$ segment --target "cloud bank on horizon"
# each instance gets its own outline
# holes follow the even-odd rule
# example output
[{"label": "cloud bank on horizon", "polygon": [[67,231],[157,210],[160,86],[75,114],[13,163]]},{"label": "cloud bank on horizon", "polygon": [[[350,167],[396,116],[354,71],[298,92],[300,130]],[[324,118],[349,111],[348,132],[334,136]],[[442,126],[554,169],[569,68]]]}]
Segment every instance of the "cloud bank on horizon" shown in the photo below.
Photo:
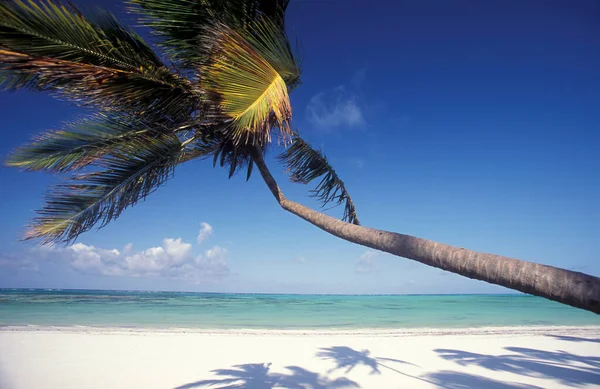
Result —
[{"label": "cloud bank on horizon", "polygon": [[[160,277],[174,279],[196,284],[217,282],[231,273],[227,261],[228,249],[215,245],[199,254],[193,255],[193,245],[184,241],[180,238],[165,238],[160,246],[151,247],[146,249],[135,251],[133,244],[129,243],[120,250],[115,248],[111,249],[100,248],[82,243],[76,243],[68,247],[44,246],[31,249],[19,255],[13,254],[0,258],[0,268],[12,271],[40,271],[40,261],[58,261],[66,263],[71,269],[81,274],[117,277]],[[204,221],[198,234],[198,244],[204,241],[212,235],[213,227]]]}]

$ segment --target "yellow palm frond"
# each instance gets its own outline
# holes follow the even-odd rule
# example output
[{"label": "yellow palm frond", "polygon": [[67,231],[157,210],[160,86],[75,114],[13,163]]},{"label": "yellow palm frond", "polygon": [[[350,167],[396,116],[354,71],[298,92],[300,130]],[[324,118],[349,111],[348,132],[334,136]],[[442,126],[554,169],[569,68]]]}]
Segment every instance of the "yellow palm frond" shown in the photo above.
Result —
[{"label": "yellow palm frond", "polygon": [[285,142],[292,134],[290,126],[292,112],[287,85],[296,83],[300,72],[296,64],[284,33],[277,27],[267,20],[262,20],[252,27],[252,31],[248,30],[236,31],[222,24],[216,25],[209,30],[211,47],[210,61],[202,66],[201,86],[218,108],[218,114],[233,120],[230,129],[233,140],[238,144],[263,144],[271,141],[271,131],[275,128],[279,129],[279,135]]}]

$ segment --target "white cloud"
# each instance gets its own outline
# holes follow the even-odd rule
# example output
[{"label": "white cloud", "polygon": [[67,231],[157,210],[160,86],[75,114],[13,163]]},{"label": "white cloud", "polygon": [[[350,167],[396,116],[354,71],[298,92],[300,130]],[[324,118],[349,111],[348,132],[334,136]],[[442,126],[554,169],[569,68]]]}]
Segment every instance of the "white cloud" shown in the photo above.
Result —
[{"label": "white cloud", "polygon": [[304,256],[299,255],[295,257],[293,261],[296,263],[300,264],[305,263],[306,260]]},{"label": "white cloud", "polygon": [[377,270],[377,266],[376,259],[380,254],[379,252],[369,250],[362,254],[356,264],[355,270],[357,273],[364,274],[371,273]]},{"label": "white cloud", "polygon": [[115,249],[110,250],[99,248],[81,243],[62,249],[53,249],[69,264],[72,269],[84,274],[133,277],[162,277],[180,279],[195,283],[211,280],[228,275],[229,271],[227,263],[227,250],[216,246],[195,257],[191,254],[192,244],[183,242],[181,238],[165,238],[161,246],[149,248],[141,251],[129,253]]},{"label": "white cloud", "polygon": [[87,274],[98,274],[116,276],[124,275],[126,272],[125,265],[122,260],[123,255],[116,249],[109,250],[97,248],[93,246],[89,246],[83,243],[78,243],[66,248],[55,248],[54,251],[68,261],[71,267],[76,271]]},{"label": "white cloud", "polygon": [[[38,271],[40,261],[63,262],[78,273],[93,275],[100,275],[118,277],[160,277],[183,280],[196,283],[216,281],[230,273],[227,261],[228,250],[219,246],[215,246],[198,255],[192,255],[192,244],[185,242],[180,238],[165,238],[160,246],[148,248],[144,250],[135,251],[132,244],[128,243],[121,251],[117,249],[105,249],[82,243],[76,243],[69,247],[47,246],[31,249],[19,255],[5,255],[0,258],[0,267],[9,271]],[[213,227],[204,222],[201,230],[210,235]]]},{"label": "white cloud", "polygon": [[354,127],[362,125],[364,121],[362,110],[358,102],[357,96],[353,93],[348,91],[346,87],[341,86],[329,91],[322,92],[313,96],[310,100],[307,106],[307,112],[309,121],[318,127],[325,128],[331,128],[343,126]]},{"label": "white cloud", "polygon": [[192,247],[192,245],[188,243],[184,243],[181,238],[175,239],[167,238],[163,240],[163,245],[167,254],[171,257],[175,258],[176,260],[180,260],[186,257],[189,253]]},{"label": "white cloud", "polygon": [[197,269],[201,269],[205,275],[216,277],[220,277],[228,275],[230,271],[226,261],[228,253],[226,249],[219,246],[215,246],[208,250],[202,255],[195,258],[194,262]]},{"label": "white cloud", "polygon": [[205,222],[201,222],[201,228],[199,231],[197,238],[197,243],[201,243],[202,242],[212,235],[213,231],[213,229],[211,225]]}]

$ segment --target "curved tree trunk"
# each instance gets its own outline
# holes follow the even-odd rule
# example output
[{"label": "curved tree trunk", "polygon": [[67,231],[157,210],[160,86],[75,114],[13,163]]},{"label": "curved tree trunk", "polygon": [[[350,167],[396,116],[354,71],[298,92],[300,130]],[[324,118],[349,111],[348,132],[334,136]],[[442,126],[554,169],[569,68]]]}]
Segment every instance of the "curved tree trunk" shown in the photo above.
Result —
[{"label": "curved tree trunk", "polygon": [[344,222],[287,199],[285,197],[267,168],[260,151],[254,150],[253,159],[267,185],[282,208],[302,218],[310,223],[335,236],[354,243],[420,262],[424,264],[475,279],[502,286],[530,294],[543,297],[600,314],[600,278],[582,273],[497,255],[478,252],[403,234],[373,229]]}]

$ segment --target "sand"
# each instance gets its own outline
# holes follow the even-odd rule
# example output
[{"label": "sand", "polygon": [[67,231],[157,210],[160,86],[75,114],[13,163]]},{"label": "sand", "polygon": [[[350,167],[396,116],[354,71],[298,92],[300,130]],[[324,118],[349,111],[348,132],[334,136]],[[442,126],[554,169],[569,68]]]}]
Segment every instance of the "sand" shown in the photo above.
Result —
[{"label": "sand", "polygon": [[214,331],[64,328],[31,327],[27,328],[3,328],[0,332],[0,389],[82,389],[91,388],[114,389],[189,389],[193,388],[250,389],[290,388],[299,389],[360,388],[387,389],[449,388],[453,389],[476,388],[508,389],[513,388],[600,388],[600,327],[574,328],[537,328],[394,331],[357,331],[351,332],[321,331]]}]

